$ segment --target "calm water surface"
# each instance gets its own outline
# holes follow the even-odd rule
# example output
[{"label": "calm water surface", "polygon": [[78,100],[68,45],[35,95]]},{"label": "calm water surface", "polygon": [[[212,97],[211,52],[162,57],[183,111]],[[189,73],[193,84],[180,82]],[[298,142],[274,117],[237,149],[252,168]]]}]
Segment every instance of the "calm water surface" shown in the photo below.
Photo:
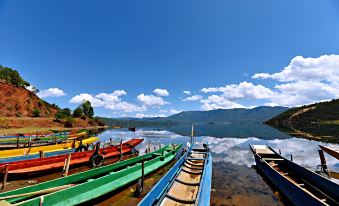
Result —
[{"label": "calm water surface", "polygon": [[[320,161],[318,156],[319,142],[289,136],[273,129],[262,125],[247,125],[238,126],[234,125],[196,125],[195,129],[197,136],[195,140],[209,143],[213,157],[212,205],[289,205],[285,198],[280,196],[274,187],[265,181],[266,180],[251,166],[255,164],[253,156],[249,148],[249,144],[267,144],[271,146],[275,149],[281,149],[282,155],[289,158],[293,153],[293,160],[303,166],[315,170]],[[115,129],[107,130],[98,135],[102,142],[109,141],[110,137],[114,141],[119,142],[121,138],[123,141],[138,137],[144,139],[143,143],[136,148],[142,155],[150,142],[152,148],[171,143],[180,143],[184,145],[189,141],[190,137],[185,135],[189,134],[191,129],[189,125],[166,128],[139,128],[135,133],[122,129]],[[329,168],[339,172],[339,164],[337,160],[325,154]],[[339,149],[339,145],[324,143],[320,143],[335,148]]]}]

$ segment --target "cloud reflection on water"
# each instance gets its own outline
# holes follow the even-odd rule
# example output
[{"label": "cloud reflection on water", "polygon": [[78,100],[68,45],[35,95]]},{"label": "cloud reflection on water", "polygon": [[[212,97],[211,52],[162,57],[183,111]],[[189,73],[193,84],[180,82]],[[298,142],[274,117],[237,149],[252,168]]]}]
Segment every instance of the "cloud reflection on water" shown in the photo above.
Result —
[{"label": "cloud reflection on water", "polygon": [[[223,138],[205,137],[204,141],[208,142],[214,155],[213,161],[220,162],[220,161],[233,163],[233,164],[250,166],[254,164],[254,159],[252,154],[249,148],[249,144],[267,144],[278,151],[281,148],[282,155],[288,158],[293,154],[293,160],[297,163],[308,168],[314,168],[321,163],[320,162],[318,152],[319,147],[318,146],[319,142],[297,138],[284,139],[266,140],[259,139],[254,137],[250,137],[245,139],[229,138]],[[333,169],[339,170],[338,160],[326,154],[325,155],[328,166]],[[324,143],[324,145],[327,145],[333,148],[339,149],[339,145],[330,144]]]},{"label": "cloud reflection on water", "polygon": [[[219,138],[207,136],[203,137],[196,137],[196,141],[204,141],[209,144],[212,152],[214,162],[226,162],[238,165],[245,165],[249,167],[254,164],[254,158],[249,148],[249,144],[267,144],[277,150],[281,149],[282,155],[288,158],[293,154],[293,160],[297,163],[308,168],[314,169],[320,162],[318,152],[319,147],[318,146],[319,142],[299,138],[277,139],[269,140],[259,139],[254,137],[242,138],[233,138],[229,137],[225,138]],[[175,133],[164,130],[140,129],[134,133],[126,130],[108,130],[98,135],[102,141],[108,141],[110,137],[117,142],[121,139],[124,141],[134,138],[144,138],[144,140],[137,148],[142,155],[148,146],[150,140],[152,151],[155,145],[158,149],[158,144],[180,143],[186,146],[186,143],[190,138],[186,136],[182,136]],[[338,160],[326,154],[325,155],[328,166],[332,169],[339,171],[339,165]],[[339,149],[339,145],[324,143],[320,143],[336,149]]]}]

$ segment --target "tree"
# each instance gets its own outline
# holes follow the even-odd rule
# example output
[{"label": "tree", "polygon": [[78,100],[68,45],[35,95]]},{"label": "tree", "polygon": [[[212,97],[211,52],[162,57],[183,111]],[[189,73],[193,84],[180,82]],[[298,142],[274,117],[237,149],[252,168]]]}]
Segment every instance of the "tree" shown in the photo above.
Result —
[{"label": "tree", "polygon": [[72,115],[72,111],[68,108],[63,108],[65,109],[57,110],[59,111],[55,114],[55,118],[58,122],[59,121],[63,119],[71,116]]},{"label": "tree", "polygon": [[16,86],[23,87],[27,87],[31,85],[21,77],[19,73],[15,70],[7,67],[2,67],[0,64],[0,79],[3,80],[8,83],[12,84]]},{"label": "tree", "polygon": [[80,106],[78,106],[73,112],[73,116],[74,118],[81,117],[84,115],[83,108]]},{"label": "tree", "polygon": [[62,111],[65,117],[68,117],[72,115],[72,113],[71,109],[67,108],[63,108],[65,109],[62,109]]},{"label": "tree", "polygon": [[94,116],[94,111],[92,106],[91,105],[90,101],[84,101],[81,105],[82,109],[83,107],[83,112],[86,116],[90,117],[90,118]]}]

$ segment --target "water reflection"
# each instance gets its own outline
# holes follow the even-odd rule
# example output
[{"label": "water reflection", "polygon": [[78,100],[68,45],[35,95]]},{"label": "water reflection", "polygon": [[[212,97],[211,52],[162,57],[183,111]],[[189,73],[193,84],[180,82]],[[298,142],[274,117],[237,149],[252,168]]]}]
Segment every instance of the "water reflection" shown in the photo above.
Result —
[{"label": "water reflection", "polygon": [[[315,141],[297,138],[269,139],[261,139],[256,137],[236,138],[234,137],[220,138],[209,136],[200,136],[194,138],[198,141],[204,141],[209,143],[213,156],[213,162],[225,162],[240,165],[250,166],[254,164],[254,158],[249,148],[249,144],[267,144],[277,150],[281,149],[282,155],[288,158],[293,154],[293,160],[299,164],[308,168],[316,168],[320,163],[318,152],[319,147],[318,146],[319,142]],[[190,140],[191,137],[179,135],[179,134],[164,130],[156,130],[144,128],[145,129],[138,129],[135,133],[122,129],[107,130],[99,135],[101,141],[109,141],[110,138],[117,143],[122,139],[124,141],[134,138],[144,138],[144,141],[137,148],[142,155],[150,141],[152,150],[156,146],[174,143],[186,145],[186,142]],[[332,169],[339,170],[339,164],[337,160],[325,153],[328,166]],[[335,149],[339,149],[339,145],[326,143],[321,143]]]},{"label": "water reflection", "polygon": [[[217,137],[207,134],[203,136],[194,137],[196,141],[203,141],[209,143],[213,157],[213,189],[211,201],[213,205],[279,205],[288,205],[281,196],[278,195],[263,179],[254,169],[249,167],[254,164],[254,158],[249,148],[249,144],[267,144],[271,146],[276,150],[281,149],[283,156],[288,157],[293,153],[293,160],[301,165],[313,170],[321,163],[318,156],[319,142],[304,139],[288,137],[285,134],[280,137],[274,132],[269,136],[262,138],[252,136],[242,137],[232,137],[230,133],[226,134],[224,129],[222,134],[217,131],[221,136]],[[110,137],[114,141],[119,142],[121,138],[124,141],[134,138],[144,138],[144,141],[136,148],[142,155],[150,142],[153,151],[154,147],[158,148],[159,144],[163,145],[173,143],[180,143],[184,145],[190,140],[190,136],[184,136],[189,134],[191,127],[184,126],[179,128],[159,129],[146,128],[138,129],[135,133],[122,129],[108,130],[98,135],[102,141],[109,141]],[[339,172],[339,165],[337,160],[325,154],[329,168]],[[209,129],[216,125],[207,126],[208,130],[199,129],[196,127],[196,134],[204,134],[205,131],[215,134]],[[339,145],[323,143],[325,145],[339,149]],[[183,133],[175,133],[172,131],[186,131]],[[262,136],[267,132],[261,132]]]},{"label": "water reflection", "polygon": [[[250,166],[254,164],[254,159],[252,154],[249,148],[249,144],[268,144],[277,151],[281,148],[282,155],[289,159],[291,154],[293,155],[293,161],[305,167],[314,169],[318,165],[320,165],[320,160],[318,154],[318,143],[320,142],[297,138],[283,139],[265,140],[252,137],[243,139],[233,138],[223,138],[205,137],[204,141],[208,142],[214,154],[214,161],[221,162],[228,162],[239,165],[243,165]],[[328,166],[332,169],[339,170],[339,166],[338,161],[334,158],[330,156],[325,154]],[[334,148],[339,148],[339,146],[334,144],[328,144],[324,144]]]}]

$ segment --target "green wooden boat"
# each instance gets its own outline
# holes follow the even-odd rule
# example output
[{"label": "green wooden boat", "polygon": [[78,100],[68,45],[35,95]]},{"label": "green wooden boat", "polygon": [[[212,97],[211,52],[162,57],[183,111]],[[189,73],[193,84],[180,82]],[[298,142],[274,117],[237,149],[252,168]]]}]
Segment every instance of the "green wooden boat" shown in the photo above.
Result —
[{"label": "green wooden boat", "polygon": [[[93,169],[66,177],[53,180],[43,183],[3,193],[0,193],[0,199],[5,199],[9,203],[17,205],[23,205],[27,206],[32,205],[37,206],[41,204],[42,198],[36,195],[38,191],[42,191],[50,190],[64,186],[62,190],[48,194],[43,196],[43,205],[74,205],[83,203],[99,197],[113,191],[138,179],[141,177],[141,162],[144,158],[144,174],[147,175],[165,165],[172,160],[181,147],[181,145],[173,146],[169,145],[151,153],[140,156],[119,162],[115,164]],[[19,196],[23,194],[29,194],[26,196]],[[3,198],[11,196],[13,198]]]}]

